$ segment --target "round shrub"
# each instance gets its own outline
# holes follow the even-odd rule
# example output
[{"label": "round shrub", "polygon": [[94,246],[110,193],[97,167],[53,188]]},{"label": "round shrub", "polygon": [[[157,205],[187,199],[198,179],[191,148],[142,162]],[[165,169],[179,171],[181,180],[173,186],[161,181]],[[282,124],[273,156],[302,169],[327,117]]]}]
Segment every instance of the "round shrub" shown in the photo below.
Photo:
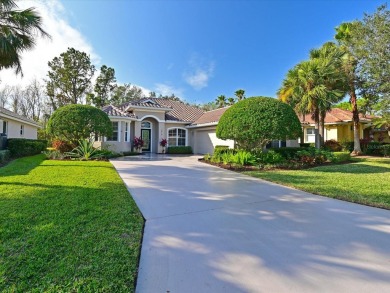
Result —
[{"label": "round shrub", "polygon": [[73,104],[71,105],[63,106],[55,111],[49,119],[47,127],[47,133],[53,137],[76,145],[79,140],[90,138],[91,134],[96,134],[100,136],[110,136],[112,132],[112,125],[106,113],[92,106]]},{"label": "round shrub", "polygon": [[230,107],[222,116],[219,121],[216,132],[217,137],[221,139],[234,139],[239,149],[251,150],[255,148],[262,148],[268,143],[273,140],[278,140],[295,139],[300,137],[302,131],[300,121],[291,106],[273,98],[263,97],[253,97],[241,101]]}]

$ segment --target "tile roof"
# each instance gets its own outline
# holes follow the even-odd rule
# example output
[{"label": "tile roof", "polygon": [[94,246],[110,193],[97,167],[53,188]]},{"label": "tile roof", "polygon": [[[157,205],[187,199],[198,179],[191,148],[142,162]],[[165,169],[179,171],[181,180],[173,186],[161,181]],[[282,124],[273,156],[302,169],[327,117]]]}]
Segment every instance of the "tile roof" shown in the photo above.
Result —
[{"label": "tile roof", "polygon": [[103,111],[107,113],[110,116],[129,117],[133,118],[137,118],[135,115],[125,110],[130,107],[142,107],[154,109],[161,109],[166,111],[165,118],[168,121],[173,121],[192,122],[199,118],[204,112],[203,110],[193,106],[191,106],[179,101],[174,101],[170,99],[158,98],[144,98],[142,99],[128,102],[116,107],[111,105],[103,107]]},{"label": "tile roof", "polygon": [[107,105],[102,108],[102,111],[105,112],[108,116],[112,116],[125,117],[132,118],[136,119],[137,118],[133,113],[127,112],[125,112],[122,108],[124,107],[116,107],[112,105]]},{"label": "tile roof", "polygon": [[40,127],[40,125],[36,122],[35,121],[28,118],[24,116],[18,114],[2,107],[0,107],[0,117],[2,116],[1,113],[2,114],[18,119],[26,122],[32,124],[37,125],[35,126]]},{"label": "tile roof", "polygon": [[203,110],[194,106],[188,105],[182,102],[169,99],[159,98],[154,98],[150,100],[152,100],[161,105],[165,107],[172,108],[172,111],[167,112],[165,116],[166,120],[177,121],[192,122],[198,119],[204,112]]},{"label": "tile roof", "polygon": [[217,109],[206,112],[195,121],[191,124],[194,125],[206,124],[211,123],[218,122],[221,117],[230,106],[228,106],[226,107]]},{"label": "tile roof", "polygon": [[[337,123],[353,121],[353,116],[351,111],[345,110],[338,108],[332,108],[330,112],[327,112],[325,119],[325,123]],[[302,124],[313,124],[315,123],[311,116],[311,114],[308,114],[303,117],[302,115],[298,115],[299,118]],[[359,114],[360,121],[364,122],[365,121],[371,121],[372,117],[370,116],[364,116],[361,114]]]}]

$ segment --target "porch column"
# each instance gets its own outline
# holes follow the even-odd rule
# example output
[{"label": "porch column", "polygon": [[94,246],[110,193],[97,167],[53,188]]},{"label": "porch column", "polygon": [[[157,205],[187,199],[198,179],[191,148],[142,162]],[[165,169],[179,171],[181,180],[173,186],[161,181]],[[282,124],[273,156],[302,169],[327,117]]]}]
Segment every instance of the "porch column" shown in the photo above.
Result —
[{"label": "porch column", "polygon": [[157,149],[157,153],[162,153],[163,151],[163,147],[161,147],[160,143],[163,138],[167,139],[166,129],[165,128],[165,123],[163,122],[159,122],[158,125],[158,136]]}]

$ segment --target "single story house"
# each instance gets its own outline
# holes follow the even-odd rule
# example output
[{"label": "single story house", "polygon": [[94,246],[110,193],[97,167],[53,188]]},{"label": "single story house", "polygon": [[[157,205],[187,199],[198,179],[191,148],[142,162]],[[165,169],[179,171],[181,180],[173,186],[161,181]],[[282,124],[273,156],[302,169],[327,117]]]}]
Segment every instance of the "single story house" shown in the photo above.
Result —
[{"label": "single story house", "polygon": [[[230,147],[234,147],[234,141],[230,140],[221,140],[216,137],[216,129],[219,119],[229,107],[226,107],[206,112],[196,107],[188,105],[179,101],[175,101],[170,99],[156,98],[146,98],[134,101],[117,106],[109,105],[101,108],[109,117],[113,126],[113,133],[111,137],[98,138],[94,145],[110,149],[117,152],[129,151],[133,150],[133,142],[135,137],[141,137],[144,141],[143,152],[162,153],[164,148],[160,146],[161,139],[166,139],[169,146],[191,146],[194,153],[200,154],[213,153],[215,145],[226,145]],[[272,147],[293,146],[300,146],[296,140],[278,141],[272,142]]]},{"label": "single story house", "polygon": [[7,136],[7,138],[20,138],[33,139],[37,139],[37,134],[38,128],[42,127],[36,122],[23,116],[6,109],[0,106],[0,136]]},{"label": "single story house", "polygon": [[[331,111],[326,114],[325,123],[324,140],[349,141],[353,141],[353,137],[354,133],[353,128],[353,119],[352,112],[338,108],[332,108]],[[390,137],[386,129],[377,129],[373,127],[373,116],[359,114],[360,136],[361,139],[366,138],[371,138],[377,141],[390,142]],[[303,116],[299,116],[303,128],[304,136],[304,143],[315,143],[315,131],[314,133],[315,123],[310,114]]]}]

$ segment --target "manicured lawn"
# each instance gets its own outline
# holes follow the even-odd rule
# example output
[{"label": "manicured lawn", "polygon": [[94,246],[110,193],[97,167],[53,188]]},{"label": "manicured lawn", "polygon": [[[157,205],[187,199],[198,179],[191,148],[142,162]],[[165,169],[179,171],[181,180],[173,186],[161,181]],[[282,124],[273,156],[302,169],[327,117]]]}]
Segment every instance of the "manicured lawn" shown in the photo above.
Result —
[{"label": "manicured lawn", "polygon": [[334,165],[318,167],[304,170],[292,170],[256,171],[246,172],[246,174],[292,187],[313,193],[344,200],[383,208],[390,209],[390,159],[354,159],[354,163],[341,165]]},{"label": "manicured lawn", "polygon": [[108,162],[48,161],[39,156],[19,159],[0,169],[0,292],[134,292],[143,226],[143,219],[138,209],[112,165]]}]

